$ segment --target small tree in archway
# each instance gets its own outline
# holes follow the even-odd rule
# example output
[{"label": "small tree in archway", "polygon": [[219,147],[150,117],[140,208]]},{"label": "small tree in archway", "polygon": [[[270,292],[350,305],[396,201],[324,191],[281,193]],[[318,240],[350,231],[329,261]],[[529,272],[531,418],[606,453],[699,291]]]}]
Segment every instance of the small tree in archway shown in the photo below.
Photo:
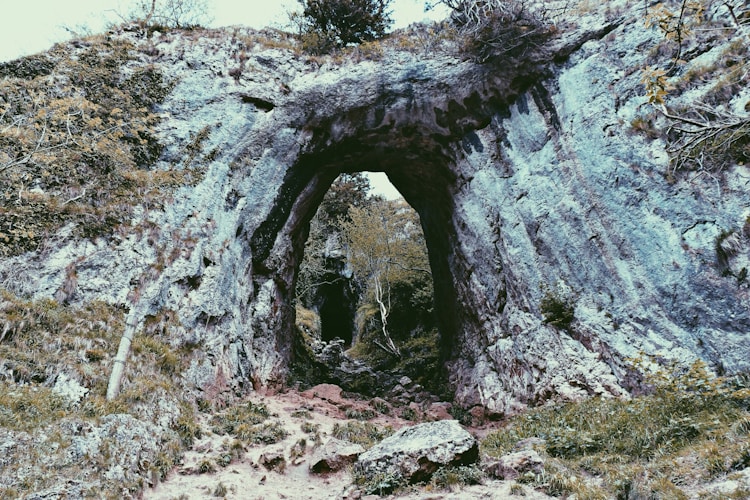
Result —
[{"label": "small tree in archway", "polygon": [[[439,348],[440,339],[433,304],[433,285],[425,242],[418,214],[403,200],[391,201],[369,194],[369,183],[363,174],[342,174],[330,188],[311,223],[310,231],[297,277],[298,325],[300,331],[317,331],[312,337],[323,341],[337,336],[351,343],[350,356],[377,370],[403,374],[432,391],[441,391],[439,372],[440,355]],[[349,336],[341,336],[335,322],[352,311]],[[341,287],[351,287],[352,294],[345,297],[333,293]],[[337,301],[333,309],[323,307]],[[300,373],[308,369],[299,364]]]},{"label": "small tree in archway", "polygon": [[417,214],[403,201],[390,201],[382,200],[364,209],[352,207],[349,212],[350,221],[343,225],[349,247],[349,260],[355,274],[365,283],[365,298],[360,307],[364,318],[376,316],[380,334],[375,338],[372,332],[363,332],[372,336],[370,341],[390,355],[400,358],[402,354],[393,337],[389,319],[394,311],[400,308],[409,309],[409,305],[396,302],[406,299],[396,292],[407,288],[414,296],[420,287],[416,285],[425,281],[431,293],[432,282],[426,250]]},{"label": "small tree in archway", "polygon": [[342,225],[350,219],[348,214],[350,207],[367,207],[372,199],[369,193],[371,188],[368,177],[361,173],[344,173],[339,176],[326,194],[310,224],[309,236],[305,244],[303,259],[300,267],[296,285],[296,296],[306,307],[310,307],[310,294],[321,286],[343,278],[336,270],[331,268],[331,255],[342,251]]}]

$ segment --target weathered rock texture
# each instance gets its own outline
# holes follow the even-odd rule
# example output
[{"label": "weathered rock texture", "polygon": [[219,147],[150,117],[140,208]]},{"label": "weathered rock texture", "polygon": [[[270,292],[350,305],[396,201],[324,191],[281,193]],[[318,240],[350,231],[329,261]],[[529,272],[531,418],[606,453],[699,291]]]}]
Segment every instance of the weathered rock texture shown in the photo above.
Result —
[{"label": "weathered rock texture", "polygon": [[501,479],[515,479],[524,474],[530,472],[534,474],[541,474],[543,471],[544,462],[540,455],[534,450],[525,450],[506,454],[497,461],[483,465],[483,468],[490,476]]},{"label": "weathered rock texture", "polygon": [[456,420],[445,420],[443,421],[427,423],[405,428],[392,435],[359,456],[355,468],[358,474],[371,481],[375,478],[388,478],[381,480],[415,482],[428,480],[439,467],[451,465],[468,465],[476,462],[479,455],[478,441],[460,426]]},{"label": "weathered rock texture", "polygon": [[354,444],[334,438],[330,438],[323,447],[316,450],[311,460],[310,467],[311,471],[317,473],[334,472],[342,469],[350,465],[356,461],[359,455],[365,451],[361,445]]},{"label": "weathered rock texture", "polygon": [[[177,311],[183,329],[173,342],[200,346],[201,352],[187,373],[188,380],[210,395],[223,390],[244,391],[284,382],[290,362],[294,318],[293,289],[309,222],[331,181],[343,171],[384,171],[421,217],[432,267],[447,377],[462,405],[481,404],[501,413],[554,396],[573,398],[596,394],[624,394],[628,374],[623,360],[642,351],[686,361],[701,357],[717,369],[733,371],[750,369],[750,319],[747,284],[722,275],[714,245],[721,230],[740,229],[750,213],[750,171],[741,165],[714,176],[684,176],[668,182],[665,145],[630,133],[630,121],[648,110],[639,80],[648,50],[661,36],[644,28],[634,12],[612,22],[590,13],[590,26],[575,27],[521,58],[477,64],[440,47],[410,51],[386,46],[380,59],[308,59],[268,42],[249,42],[243,32],[167,33],[143,41],[128,34],[143,51],[137,64],[152,64],[176,79],[176,86],[161,107],[160,139],[166,148],[156,168],[180,166],[191,139],[204,129],[205,177],[195,186],[182,189],[164,210],[139,209],[133,227],[148,221],[159,231],[93,241],[73,241],[64,231],[39,251],[0,262],[0,277],[19,294],[51,298],[64,285],[66,265],[76,262],[77,284],[73,301],[103,300],[126,307],[129,326],[138,330],[146,317],[167,309]],[[569,289],[576,293],[576,320],[567,331],[546,323],[539,305],[546,289]],[[738,267],[747,259],[748,237],[741,237],[728,265]]]}]

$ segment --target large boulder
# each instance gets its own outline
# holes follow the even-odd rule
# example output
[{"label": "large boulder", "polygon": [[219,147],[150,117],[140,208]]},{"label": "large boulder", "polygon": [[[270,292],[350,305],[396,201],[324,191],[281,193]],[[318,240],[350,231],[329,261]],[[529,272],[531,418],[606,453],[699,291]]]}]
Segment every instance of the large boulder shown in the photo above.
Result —
[{"label": "large boulder", "polygon": [[355,465],[356,473],[366,479],[381,478],[389,478],[394,482],[408,481],[412,483],[428,479],[439,467],[449,465],[466,465],[476,462],[478,458],[478,442],[473,436],[460,426],[456,420],[444,420],[404,428],[362,454]]},{"label": "large boulder", "polygon": [[340,470],[356,461],[359,456],[366,450],[360,445],[351,443],[333,438],[315,452],[310,463],[310,471],[317,473],[334,472]]}]

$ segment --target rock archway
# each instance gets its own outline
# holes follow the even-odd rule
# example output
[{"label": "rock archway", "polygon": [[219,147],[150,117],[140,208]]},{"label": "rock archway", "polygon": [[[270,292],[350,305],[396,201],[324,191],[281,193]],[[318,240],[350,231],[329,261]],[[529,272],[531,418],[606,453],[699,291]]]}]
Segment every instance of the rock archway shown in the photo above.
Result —
[{"label": "rock archway", "polygon": [[[289,361],[293,310],[290,306],[296,267],[300,261],[309,222],[331,183],[340,172],[383,171],[420,216],[429,252],[447,377],[461,405],[480,404],[500,413],[553,397],[578,398],[596,394],[623,394],[629,380],[625,359],[643,350],[687,360],[700,356],[736,370],[746,365],[738,355],[719,353],[719,345],[730,338],[741,352],[741,326],[726,327],[712,312],[700,320],[701,343],[695,325],[689,326],[673,306],[675,297],[708,296],[713,310],[730,307],[745,324],[750,316],[720,298],[741,293],[714,278],[715,270],[695,260],[678,236],[666,243],[664,233],[678,235],[695,224],[695,213],[712,213],[717,219],[742,211],[741,190],[732,197],[706,198],[675,199],[666,180],[627,166],[656,169],[651,150],[635,148],[625,134],[614,134],[609,120],[618,105],[598,82],[615,77],[619,56],[599,40],[614,24],[596,33],[583,33],[570,43],[524,55],[525,59],[483,66],[442,54],[426,58],[397,52],[377,61],[300,72],[287,92],[262,97],[275,107],[255,110],[255,121],[232,154],[242,173],[235,181],[245,205],[236,211],[234,236],[228,245],[234,256],[230,270],[240,272],[242,307],[226,319],[235,325],[237,353],[228,362],[235,381],[250,378],[256,387],[283,380]],[[576,325],[566,329],[549,322],[541,305],[544,295],[561,290],[575,298]],[[633,192],[644,189],[661,215],[644,226],[630,206]],[[574,63],[565,59],[585,42],[603,44],[596,52],[581,52]],[[623,79],[619,94],[633,97],[638,78]],[[601,57],[609,58],[610,70],[596,64]],[[655,258],[654,241],[660,241],[659,258]],[[711,293],[701,289],[706,282],[713,283]],[[677,262],[666,273],[664,262]]]},{"label": "rock archway", "polygon": [[[332,181],[340,172],[383,171],[420,216],[430,256],[446,374],[460,405],[480,404],[500,413],[553,397],[577,398],[595,394],[622,394],[630,381],[624,360],[643,352],[687,361],[702,357],[718,370],[734,371],[750,369],[748,288],[725,270],[741,275],[750,238],[743,230],[750,204],[746,166],[728,170],[717,180],[708,177],[670,182],[663,176],[668,159],[661,145],[630,136],[627,123],[643,106],[638,69],[645,65],[644,32],[638,23],[596,22],[603,29],[568,31],[516,57],[479,65],[450,50],[429,53],[386,47],[378,60],[319,61],[270,44],[255,44],[237,70],[240,39],[229,35],[194,39],[180,32],[145,42],[128,33],[134,44],[145,43],[141,57],[178,81],[160,108],[159,137],[165,149],[155,169],[172,169],[200,159],[204,175],[159,206],[137,206],[130,233],[83,242],[63,231],[43,249],[0,262],[0,276],[8,282],[22,268],[24,276],[13,284],[18,294],[50,298],[65,285],[68,269],[76,270],[76,301],[105,300],[127,310],[127,332],[140,332],[145,320],[165,310],[175,311],[180,323],[172,329],[173,343],[199,347],[184,378],[209,395],[226,389],[240,393],[285,382],[292,354],[293,287],[310,220]],[[546,294],[561,290],[574,299],[575,321],[566,327],[550,322],[541,303]],[[716,237],[734,229],[733,246],[722,271],[716,264]]]},{"label": "rock archway", "polygon": [[[295,185],[297,176],[304,178],[306,172],[314,172],[312,177],[295,198],[289,196],[287,205],[275,207],[279,213],[288,213],[286,221],[276,230],[273,247],[267,251],[262,245],[262,241],[272,241],[264,234],[273,219],[268,219],[250,239],[254,257],[253,266],[253,279],[258,283],[273,281],[279,292],[279,300],[291,304],[296,276],[309,228],[309,223],[331,183],[340,173],[364,170],[385,172],[397,188],[420,216],[422,223],[433,275],[436,307],[441,335],[440,351],[445,361],[452,357],[456,347],[457,332],[467,320],[466,316],[457,312],[462,310],[455,293],[457,277],[453,273],[462,271],[450,265],[450,261],[465,262],[465,258],[455,256],[460,252],[452,225],[452,184],[456,180],[450,166],[454,161],[444,154],[431,158],[429,153],[421,153],[418,146],[407,150],[389,149],[387,144],[376,144],[359,143],[356,148],[349,149],[343,157],[337,155],[335,148],[306,157],[290,169],[289,185]],[[279,318],[281,342],[292,342],[289,334],[293,329],[293,318],[282,314]],[[337,312],[337,305],[324,303],[321,307],[321,321],[337,322],[326,318],[327,314]],[[286,256],[281,262],[275,257],[282,250]]]}]

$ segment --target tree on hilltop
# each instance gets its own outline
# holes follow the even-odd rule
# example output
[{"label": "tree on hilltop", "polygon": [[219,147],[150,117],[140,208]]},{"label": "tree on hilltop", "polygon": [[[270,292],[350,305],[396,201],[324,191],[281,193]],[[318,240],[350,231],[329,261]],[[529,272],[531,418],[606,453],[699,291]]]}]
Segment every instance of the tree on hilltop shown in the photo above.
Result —
[{"label": "tree on hilltop", "polygon": [[388,8],[392,0],[298,0],[303,10],[301,14],[293,15],[293,19],[299,26],[300,32],[309,48],[318,52],[326,52],[338,47],[343,47],[351,43],[357,44],[374,40],[383,36],[392,23]]},{"label": "tree on hilltop", "polygon": [[147,26],[163,26],[171,28],[191,28],[207,24],[211,20],[208,13],[209,9],[207,0],[136,0],[134,9],[125,17],[138,21]]}]

